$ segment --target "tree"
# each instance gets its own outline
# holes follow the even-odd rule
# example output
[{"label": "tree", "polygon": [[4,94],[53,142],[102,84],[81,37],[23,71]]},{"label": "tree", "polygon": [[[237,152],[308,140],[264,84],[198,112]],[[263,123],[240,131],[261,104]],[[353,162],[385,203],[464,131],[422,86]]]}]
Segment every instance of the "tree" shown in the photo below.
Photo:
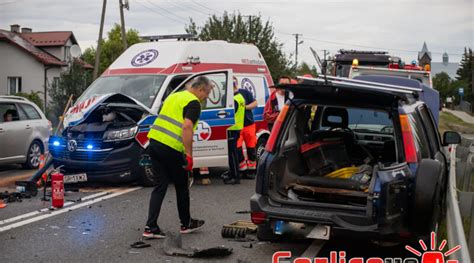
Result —
[{"label": "tree", "polygon": [[[99,75],[103,73],[110,65],[114,61],[124,52],[121,34],[121,27],[119,24],[115,24],[113,28],[107,33],[107,39],[102,40],[101,47],[100,61],[98,73]],[[138,31],[134,29],[129,29],[126,33],[127,43],[128,41],[128,46],[141,42]],[[96,64],[95,63],[95,59],[96,49],[93,47],[88,47],[84,52],[82,56],[83,60],[92,65]]]},{"label": "tree", "polygon": [[280,76],[287,75],[291,75],[291,71],[292,65],[290,61],[283,52],[282,47],[283,44],[275,39],[273,26],[269,20],[264,22],[260,16],[254,16],[249,19],[245,19],[240,13],[236,14],[229,14],[225,11],[222,17],[214,15],[209,18],[202,27],[198,27],[194,21],[190,18],[190,23],[185,29],[188,34],[196,35],[199,39],[204,41],[215,40],[224,40],[233,43],[239,43],[246,42],[255,44],[259,49],[267,64],[275,82]]},{"label": "tree", "polygon": [[474,95],[473,75],[474,65],[473,53],[471,48],[465,48],[463,56],[460,65],[456,73],[457,73],[456,79],[461,82],[458,84],[460,85],[464,84],[466,86],[458,86],[464,88],[464,100],[471,101],[471,105],[474,105],[474,98],[473,93]]},{"label": "tree", "polygon": [[450,97],[454,95],[453,93],[452,86],[452,81],[448,74],[445,72],[440,72],[434,76],[432,80],[433,84],[433,86],[439,93],[441,98],[445,101],[446,97]]},{"label": "tree", "polygon": [[39,94],[44,92],[38,91],[30,91],[30,93],[25,93],[21,92],[14,94],[14,95],[23,97],[34,103],[42,110],[43,110],[43,102],[40,95]]},{"label": "tree", "polygon": [[310,67],[307,63],[303,62],[304,63],[301,63],[296,72],[296,76],[302,76],[306,74],[310,74],[314,77],[316,77],[318,74],[317,70],[315,66]]},{"label": "tree", "polygon": [[74,61],[71,66],[67,71],[61,73],[60,78],[58,84],[54,83],[52,85],[48,92],[51,98],[49,111],[53,116],[52,120],[56,120],[58,118],[54,118],[62,115],[65,108],[70,95],[73,95],[73,98],[76,99],[80,96],[85,89],[89,86],[92,81],[92,72],[85,70],[82,63],[78,61]]}]

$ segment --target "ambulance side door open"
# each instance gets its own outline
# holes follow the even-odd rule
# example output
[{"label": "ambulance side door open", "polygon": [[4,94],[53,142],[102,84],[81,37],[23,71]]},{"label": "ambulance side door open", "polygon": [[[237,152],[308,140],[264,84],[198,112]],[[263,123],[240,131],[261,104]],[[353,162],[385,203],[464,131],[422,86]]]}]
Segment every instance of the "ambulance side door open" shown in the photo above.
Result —
[{"label": "ambulance side door open", "polygon": [[190,85],[193,80],[199,76],[207,76],[211,82],[212,90],[207,100],[203,105],[199,121],[193,139],[193,155],[195,168],[204,167],[212,167],[227,166],[228,162],[227,141],[227,128],[235,123],[234,118],[233,80],[233,71],[230,69],[226,70],[220,70],[201,72],[190,76],[173,91],[179,91]]}]

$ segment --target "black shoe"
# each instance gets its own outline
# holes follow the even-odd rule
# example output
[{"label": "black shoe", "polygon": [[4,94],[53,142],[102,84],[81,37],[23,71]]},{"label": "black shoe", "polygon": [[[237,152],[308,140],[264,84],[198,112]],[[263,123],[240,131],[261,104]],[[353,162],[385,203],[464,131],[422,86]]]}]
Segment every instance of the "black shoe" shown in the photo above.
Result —
[{"label": "black shoe", "polygon": [[147,226],[146,225],[145,230],[142,235],[144,237],[147,239],[162,239],[166,237],[166,234],[161,231],[159,227],[155,228],[151,228]]},{"label": "black shoe", "polygon": [[232,185],[236,184],[240,184],[240,179],[232,178],[227,178],[229,179],[224,179],[224,184],[232,184]]},{"label": "black shoe", "polygon": [[192,219],[191,218],[189,225],[187,226],[183,226],[182,224],[180,231],[181,234],[186,234],[194,232],[202,228],[205,223],[205,221],[204,220]]}]

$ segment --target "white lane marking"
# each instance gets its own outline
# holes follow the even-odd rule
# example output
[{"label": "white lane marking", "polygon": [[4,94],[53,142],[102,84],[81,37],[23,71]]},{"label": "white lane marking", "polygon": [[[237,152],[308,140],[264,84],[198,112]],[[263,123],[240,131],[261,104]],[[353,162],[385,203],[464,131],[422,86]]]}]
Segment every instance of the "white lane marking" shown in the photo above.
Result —
[{"label": "white lane marking", "polygon": [[316,257],[319,252],[322,248],[326,242],[328,240],[317,240],[317,239],[312,242],[312,243],[303,253],[300,257],[312,258]]},{"label": "white lane marking", "polygon": [[136,187],[134,188],[125,189],[116,192],[112,194],[103,196],[95,199],[65,208],[53,211],[51,213],[42,215],[25,220],[2,227],[0,227],[0,233],[6,231],[25,225],[51,217],[65,213],[99,202],[125,194],[134,191],[141,189],[143,187]]},{"label": "white lane marking", "polygon": [[[22,219],[34,216],[38,214],[39,214],[50,211],[55,211],[48,208],[43,209],[31,212],[21,215],[10,218],[4,220],[0,220],[0,225],[2,225]],[[91,199],[107,194],[111,191],[116,190],[114,189],[110,189],[112,190],[97,193],[81,198],[83,201]],[[66,202],[63,207],[66,207],[76,203],[74,202]]]}]

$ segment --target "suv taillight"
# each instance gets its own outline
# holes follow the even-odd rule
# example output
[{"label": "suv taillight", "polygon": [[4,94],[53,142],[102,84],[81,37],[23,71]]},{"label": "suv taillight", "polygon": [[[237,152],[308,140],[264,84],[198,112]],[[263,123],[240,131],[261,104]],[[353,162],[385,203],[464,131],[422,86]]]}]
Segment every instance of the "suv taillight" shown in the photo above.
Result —
[{"label": "suv taillight", "polygon": [[406,162],[409,163],[416,163],[418,162],[418,158],[414,140],[411,127],[409,121],[408,116],[404,114],[402,114],[398,117],[400,117],[400,121],[402,133]]},{"label": "suv taillight", "polygon": [[282,124],[287,114],[289,107],[288,105],[284,105],[279,114],[276,121],[275,122],[273,127],[269,138],[267,142],[265,150],[269,152],[272,152],[274,148],[279,133],[281,129]]},{"label": "suv taillight", "polygon": [[263,224],[265,221],[267,217],[266,213],[264,212],[251,212],[251,219],[252,223],[257,224]]}]

